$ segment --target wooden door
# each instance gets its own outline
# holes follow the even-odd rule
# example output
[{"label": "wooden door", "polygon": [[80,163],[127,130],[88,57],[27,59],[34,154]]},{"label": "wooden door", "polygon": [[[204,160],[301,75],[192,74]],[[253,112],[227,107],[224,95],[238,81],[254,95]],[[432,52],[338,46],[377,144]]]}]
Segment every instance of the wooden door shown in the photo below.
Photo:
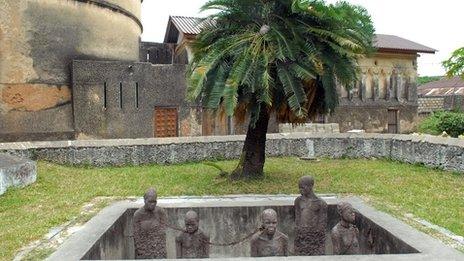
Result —
[{"label": "wooden door", "polygon": [[394,134],[398,133],[398,110],[388,110],[388,133],[390,133]]},{"label": "wooden door", "polygon": [[156,107],[154,113],[154,137],[178,137],[178,113],[177,108],[160,107]]}]

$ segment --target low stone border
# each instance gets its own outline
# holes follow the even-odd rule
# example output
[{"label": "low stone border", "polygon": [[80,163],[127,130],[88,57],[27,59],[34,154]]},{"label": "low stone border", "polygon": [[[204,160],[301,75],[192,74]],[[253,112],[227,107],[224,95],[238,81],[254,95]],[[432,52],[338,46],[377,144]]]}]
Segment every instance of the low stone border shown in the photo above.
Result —
[{"label": "low stone border", "polygon": [[[172,138],[104,140],[39,142],[0,143],[0,152],[4,152],[29,157],[33,159],[50,161],[61,164],[103,166],[116,166],[150,164],[166,164],[190,162],[218,159],[237,159],[240,155],[245,136],[217,136],[215,137],[194,137]],[[387,158],[409,163],[418,163],[437,168],[464,173],[464,139],[446,138],[424,135],[357,134],[315,134],[293,133],[291,134],[272,134],[268,135],[266,151],[268,156],[328,157],[333,158]]]}]

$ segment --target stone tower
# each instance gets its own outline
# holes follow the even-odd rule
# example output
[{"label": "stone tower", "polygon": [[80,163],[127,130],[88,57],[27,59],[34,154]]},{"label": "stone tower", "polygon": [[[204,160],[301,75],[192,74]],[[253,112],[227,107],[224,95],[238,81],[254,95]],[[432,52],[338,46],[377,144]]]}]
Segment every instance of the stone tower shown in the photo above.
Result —
[{"label": "stone tower", "polygon": [[142,28],[140,20],[141,4],[142,0],[2,0],[0,4],[0,141],[51,139],[72,139],[74,134],[73,122],[71,82],[71,60],[106,60],[139,61],[139,45]]}]

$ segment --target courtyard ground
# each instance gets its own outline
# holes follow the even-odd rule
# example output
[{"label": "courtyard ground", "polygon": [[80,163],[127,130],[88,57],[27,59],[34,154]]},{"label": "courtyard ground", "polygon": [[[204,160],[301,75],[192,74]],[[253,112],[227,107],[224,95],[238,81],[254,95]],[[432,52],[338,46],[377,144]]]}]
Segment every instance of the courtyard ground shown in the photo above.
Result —
[{"label": "courtyard ground", "polygon": [[[356,195],[362,197],[379,209],[400,217],[410,214],[446,228],[459,235],[464,235],[464,175],[418,166],[384,160],[354,159],[324,159],[318,162],[312,161],[302,161],[296,158],[271,158],[266,161],[265,171],[266,177],[261,180],[231,182],[227,179],[219,177],[219,171],[205,164],[195,163],[167,166],[141,166],[113,168],[68,167],[44,162],[38,162],[38,182],[24,189],[10,190],[0,198],[0,260],[11,260],[17,250],[32,241],[42,238],[52,228],[63,224],[77,216],[85,204],[98,197],[120,197],[141,196],[148,187],[153,186],[157,188],[160,196],[191,195],[262,194],[298,194],[297,182],[302,175],[313,175],[316,180],[316,193],[333,193],[343,195]],[[233,170],[236,161],[221,161],[215,163],[227,171]]]}]

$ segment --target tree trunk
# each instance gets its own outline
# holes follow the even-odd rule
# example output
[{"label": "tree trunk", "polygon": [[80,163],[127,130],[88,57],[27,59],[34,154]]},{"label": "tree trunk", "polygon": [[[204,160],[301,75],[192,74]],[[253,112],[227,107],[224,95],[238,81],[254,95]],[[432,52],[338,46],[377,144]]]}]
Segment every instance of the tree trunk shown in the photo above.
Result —
[{"label": "tree trunk", "polygon": [[244,145],[238,166],[236,168],[232,173],[231,178],[234,179],[240,179],[261,178],[264,174],[263,169],[265,161],[265,149],[266,137],[270,115],[266,107],[260,110],[260,114],[254,128],[252,127],[251,122],[248,128]]}]

